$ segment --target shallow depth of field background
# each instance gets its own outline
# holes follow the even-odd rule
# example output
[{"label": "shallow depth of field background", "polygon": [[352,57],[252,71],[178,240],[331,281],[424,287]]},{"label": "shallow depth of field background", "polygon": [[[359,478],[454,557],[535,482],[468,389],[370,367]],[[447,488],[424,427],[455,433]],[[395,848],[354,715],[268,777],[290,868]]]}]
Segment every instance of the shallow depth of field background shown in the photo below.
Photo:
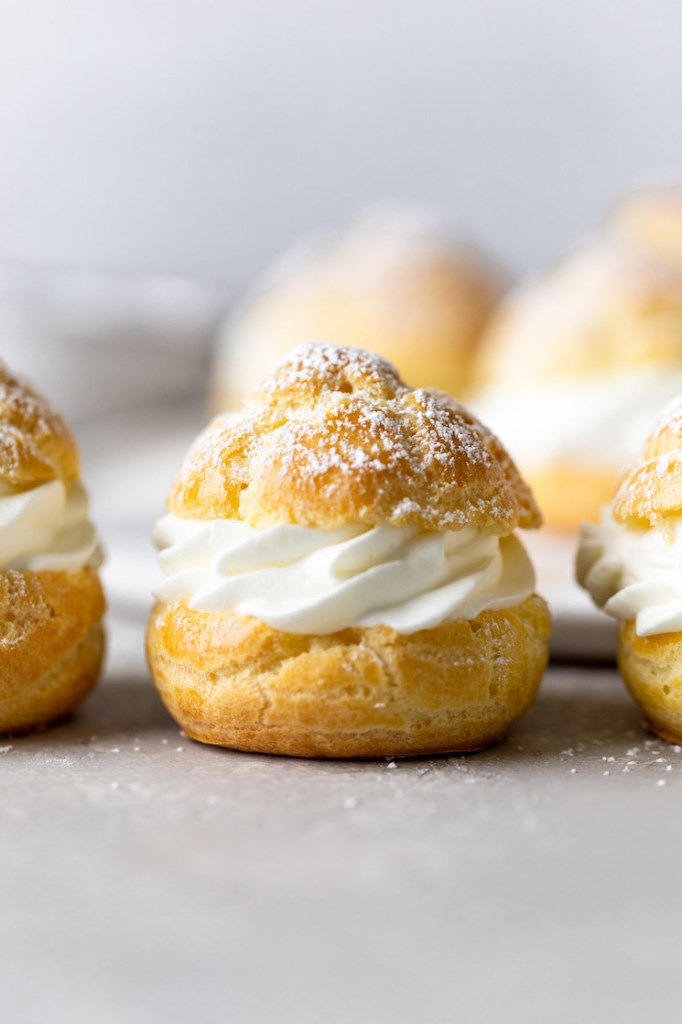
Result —
[{"label": "shallow depth of field background", "polygon": [[232,0],[0,0],[0,261],[32,265],[177,272],[238,288],[299,233],[339,219],[366,202],[385,197],[430,203],[489,246],[516,272],[536,270],[592,226],[619,193],[637,184],[682,178],[682,59],[682,5],[672,0],[549,3],[545,0]]}]

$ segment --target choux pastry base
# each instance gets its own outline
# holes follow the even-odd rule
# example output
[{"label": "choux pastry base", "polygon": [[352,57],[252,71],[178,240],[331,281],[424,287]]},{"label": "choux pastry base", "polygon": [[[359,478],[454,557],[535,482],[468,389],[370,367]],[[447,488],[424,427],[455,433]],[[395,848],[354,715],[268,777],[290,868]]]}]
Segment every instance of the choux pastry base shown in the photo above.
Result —
[{"label": "choux pastry base", "polygon": [[418,755],[479,750],[499,740],[514,720],[528,708],[536,694],[546,663],[550,620],[545,601],[533,595],[515,608],[484,612],[472,621],[460,621],[404,636],[387,627],[352,628],[327,636],[304,636],[281,632],[258,620],[231,612],[219,614],[191,611],[185,604],[157,605],[151,616],[146,648],[153,676],[166,706],[188,736],[199,741],[240,750],[305,757],[342,758]]},{"label": "choux pastry base", "polygon": [[682,744],[682,633],[661,634],[649,637],[638,637],[633,622],[625,622],[619,628],[618,662],[621,673],[630,692],[640,707],[651,730],[668,742]]},{"label": "choux pastry base", "polygon": [[27,572],[9,571],[0,573],[0,733],[23,732],[63,717],[80,703],[94,685],[98,677],[104,655],[104,632],[101,621],[105,608],[104,598],[99,578],[94,570],[85,569],[79,572]]}]

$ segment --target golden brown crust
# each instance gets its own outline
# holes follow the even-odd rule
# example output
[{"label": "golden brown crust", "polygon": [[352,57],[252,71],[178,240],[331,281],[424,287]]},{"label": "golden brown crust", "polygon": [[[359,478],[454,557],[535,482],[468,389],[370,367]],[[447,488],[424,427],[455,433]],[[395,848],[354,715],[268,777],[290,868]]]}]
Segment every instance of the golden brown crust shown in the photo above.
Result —
[{"label": "golden brown crust", "polygon": [[645,444],[643,460],[635,464],[620,481],[614,502],[613,511],[614,518],[619,522],[638,521],[652,525],[663,517],[682,511],[682,396],[665,407]]},{"label": "golden brown crust", "polygon": [[648,637],[637,637],[634,622],[625,622],[619,626],[618,655],[619,668],[629,690],[641,709],[652,730],[669,742],[682,743],[682,633],[671,633]]},{"label": "golden brown crust", "polygon": [[167,708],[189,736],[204,742],[245,750],[309,757],[380,757],[480,749],[499,739],[509,726],[532,703],[546,664],[550,619],[545,602],[535,595],[512,609],[483,613],[472,621],[462,621],[404,636],[387,627],[354,628],[326,636],[305,636],[283,633],[255,619],[230,612],[219,614],[194,612],[182,604],[155,606],[146,637],[151,672]]},{"label": "golden brown crust", "polygon": [[23,490],[59,477],[67,483],[77,479],[79,472],[79,456],[75,440],[65,423],[44,398],[34,391],[30,385],[13,375],[4,364],[0,363],[0,480]]},{"label": "golden brown crust", "polygon": [[428,530],[475,526],[492,527],[508,534],[518,527],[537,527],[541,520],[531,494],[500,442],[467,411],[445,395],[406,387],[390,364],[367,351],[309,344],[296,349],[254,393],[245,415],[218,417],[193,445],[170,496],[169,511],[186,518],[236,518],[256,527],[285,522],[331,529],[350,522],[371,525],[413,525]]},{"label": "golden brown crust", "polygon": [[438,388],[462,398],[469,387],[474,351],[502,291],[501,275],[480,256],[442,243],[425,248],[422,241],[416,254],[413,246],[404,246],[387,261],[385,250],[373,256],[383,265],[372,272],[372,249],[368,273],[366,252],[336,268],[334,251],[318,254],[314,260],[284,271],[258,291],[229,325],[221,341],[219,357],[213,372],[211,403],[214,412],[241,407],[251,389],[267,369],[279,362],[294,345],[307,340],[321,340],[340,346],[364,345],[395,364],[410,386]]},{"label": "golden brown crust", "polygon": [[22,731],[57,718],[73,709],[95,683],[101,666],[104,643],[101,621],[105,608],[104,596],[97,573],[89,568],[78,572],[21,572],[12,570],[0,573],[0,732]]}]

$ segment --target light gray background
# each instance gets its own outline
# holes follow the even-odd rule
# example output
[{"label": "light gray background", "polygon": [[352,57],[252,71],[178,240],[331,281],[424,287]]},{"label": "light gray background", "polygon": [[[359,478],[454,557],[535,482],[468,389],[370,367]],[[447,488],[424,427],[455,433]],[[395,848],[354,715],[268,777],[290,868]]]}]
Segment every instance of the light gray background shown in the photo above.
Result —
[{"label": "light gray background", "polygon": [[538,0],[287,0],[0,0],[0,226],[0,258],[42,263],[185,272],[239,285],[294,236],[382,196],[431,202],[484,240],[517,271],[536,267],[592,225],[619,192],[641,182],[682,177],[682,144],[680,140],[682,6],[674,0],[573,0],[565,4]]}]

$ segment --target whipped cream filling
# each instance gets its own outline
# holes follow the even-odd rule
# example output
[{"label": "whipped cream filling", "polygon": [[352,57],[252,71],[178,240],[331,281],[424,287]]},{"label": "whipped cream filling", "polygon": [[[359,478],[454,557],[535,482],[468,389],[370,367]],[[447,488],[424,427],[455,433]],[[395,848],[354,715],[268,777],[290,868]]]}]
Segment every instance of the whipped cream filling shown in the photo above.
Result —
[{"label": "whipped cream filling", "polygon": [[626,525],[615,522],[608,507],[599,525],[583,525],[576,569],[578,581],[590,594],[595,603],[608,614],[620,620],[634,621],[637,634],[643,637],[665,633],[682,631],[682,516],[673,517],[660,525],[651,527]]},{"label": "whipped cream filling", "polygon": [[581,379],[534,383],[523,387],[493,388],[482,394],[473,404],[474,410],[486,425],[505,439],[505,447],[517,461],[527,468],[540,468],[558,461],[578,462],[593,468],[611,471],[629,459],[642,445],[661,408],[682,391],[682,367],[661,365],[654,367],[643,367],[606,374],[596,379]]},{"label": "whipped cream filling", "polygon": [[331,531],[289,524],[256,529],[236,520],[185,520],[170,514],[158,521],[154,537],[160,550],[159,561],[168,578],[154,591],[158,600],[169,603],[185,601],[191,609],[210,612],[232,611],[255,617],[284,632],[326,634],[350,627],[388,626],[405,634],[456,620],[475,618],[480,612],[516,605],[533,593],[536,579],[528,556],[517,536],[503,537],[471,527],[456,532],[424,533],[413,527],[398,528],[349,525]]},{"label": "whipped cream filling", "polygon": [[0,483],[0,570],[43,571],[77,571],[87,566],[98,566],[102,559],[96,529],[88,517],[88,497],[80,481],[67,486],[60,480],[54,480],[27,490],[19,491]]}]

